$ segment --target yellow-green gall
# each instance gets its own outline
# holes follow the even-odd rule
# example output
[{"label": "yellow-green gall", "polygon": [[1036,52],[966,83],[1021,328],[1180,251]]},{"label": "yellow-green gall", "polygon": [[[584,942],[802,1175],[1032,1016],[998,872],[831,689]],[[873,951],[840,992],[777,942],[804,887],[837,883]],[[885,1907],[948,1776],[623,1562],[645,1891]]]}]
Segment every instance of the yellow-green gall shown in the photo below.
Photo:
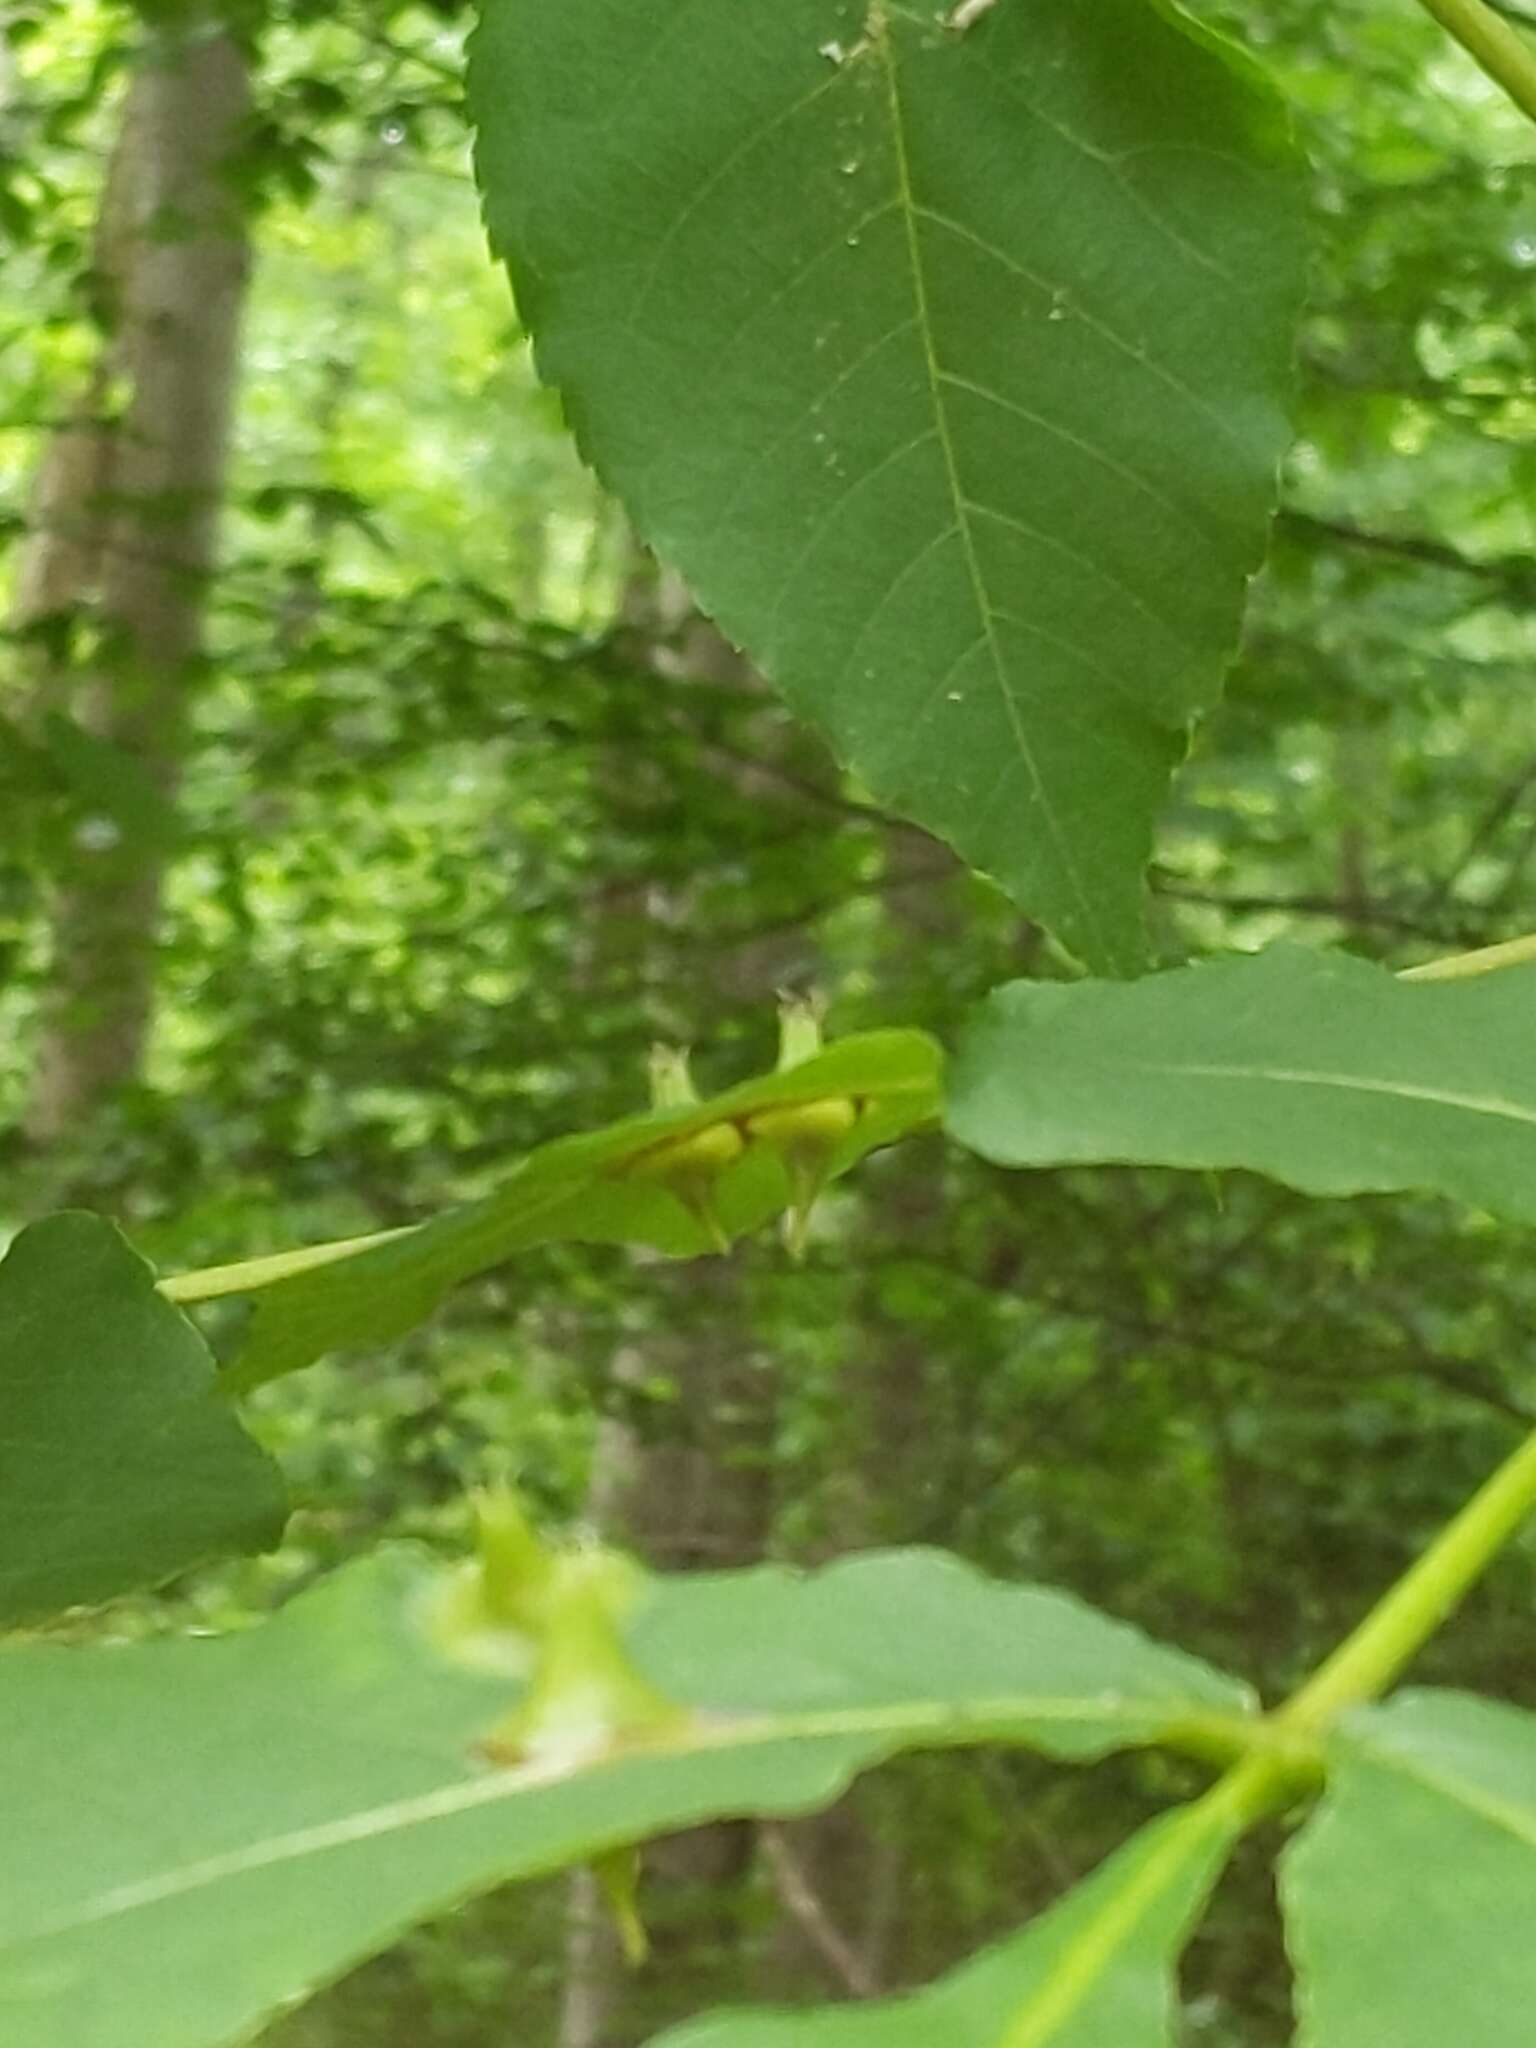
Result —
[{"label": "yellow-green gall", "polygon": [[785,1155],[811,1155],[819,1163],[856,1125],[859,1113],[857,1105],[848,1097],[830,1097],[818,1100],[777,1106],[754,1113],[748,1120],[748,1133],[755,1139],[768,1143]]},{"label": "yellow-green gall", "polygon": [[777,1065],[780,1072],[787,1071],[817,1056],[823,1049],[822,1023],[825,1007],[825,1000],[818,992],[802,996],[782,996],[779,1010],[780,1049]]},{"label": "yellow-green gall", "polygon": [[734,1123],[721,1122],[673,1139],[665,1140],[638,1155],[623,1169],[629,1177],[659,1186],[677,1198],[703,1227],[719,1251],[726,1252],[731,1248],[714,1204],[714,1189],[721,1175],[740,1158],[746,1146],[741,1132]]},{"label": "yellow-green gall", "polygon": [[860,1106],[850,1097],[837,1096],[772,1106],[751,1114],[746,1123],[751,1140],[770,1146],[782,1160],[790,1182],[792,1198],[785,1220],[784,1240],[793,1257],[803,1255],[807,1228],[814,1203],[828,1180],[836,1151],[859,1122]]},{"label": "yellow-green gall", "polygon": [[675,1139],[666,1140],[633,1158],[626,1169],[631,1177],[648,1180],[670,1187],[676,1182],[692,1180],[702,1176],[712,1180],[737,1160],[745,1147],[741,1132],[733,1123],[719,1123]]},{"label": "yellow-green gall", "polygon": [[499,1489],[472,1496],[477,1529],[477,1554],[436,1577],[422,1597],[420,1618],[425,1634],[442,1655],[468,1667],[520,1678],[531,1672],[559,1577],[560,1562],[533,1530],[517,1497],[508,1489]]},{"label": "yellow-green gall", "polygon": [[615,1551],[596,1549],[561,1556],[551,1607],[538,1645],[537,1661],[524,1700],[490,1733],[482,1748],[501,1765],[537,1764],[557,1770],[573,1768],[621,1749],[662,1742],[687,1726],[691,1716],[659,1691],[632,1661],[622,1638],[622,1624],[644,1595],[647,1580],[638,1567]]}]

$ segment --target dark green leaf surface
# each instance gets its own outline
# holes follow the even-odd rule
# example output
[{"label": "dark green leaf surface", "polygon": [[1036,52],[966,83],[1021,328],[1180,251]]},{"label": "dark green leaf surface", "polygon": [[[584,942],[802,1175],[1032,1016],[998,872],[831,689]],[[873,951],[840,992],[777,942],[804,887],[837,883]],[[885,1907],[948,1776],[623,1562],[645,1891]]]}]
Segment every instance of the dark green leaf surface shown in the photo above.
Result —
[{"label": "dark green leaf surface", "polygon": [[1536,2010],[1536,1717],[1507,1706],[1452,1693],[1413,1692],[1353,1717],[1337,1747],[1324,1804],[1286,1859],[1283,1892],[1298,1985],[1302,2048],[1529,2048]]},{"label": "dark green leaf surface", "polygon": [[186,1319],[156,1293],[153,1275],[109,1223],[85,1214],[63,1214],[36,1224],[19,1236],[0,1265],[0,1626],[12,1626],[154,1583],[212,1557],[268,1548],[278,1540],[287,1513],[281,1476],[272,1461],[247,1437],[215,1386],[214,1361]]},{"label": "dark green leaf surface", "polygon": [[[449,1288],[536,1244],[562,1240],[645,1244],[676,1256],[695,1256],[715,1249],[709,1232],[677,1195],[631,1174],[634,1162],[659,1142],[747,1118],[762,1109],[847,1095],[862,1104],[859,1120],[830,1162],[830,1178],[846,1173],[870,1152],[938,1116],[941,1056],[936,1042],[916,1031],[884,1031],[845,1038],[795,1068],[750,1080],[699,1106],[636,1117],[604,1130],[555,1141],[531,1154],[486,1198],[324,1265],[310,1265],[314,1252],[295,1255],[291,1272],[280,1259],[244,1269],[250,1287],[262,1289],[251,1336],[232,1373],[232,1384],[247,1388],[303,1366],[332,1348],[384,1343],[400,1335],[431,1314]],[[733,1238],[783,1213],[791,1198],[789,1179],[775,1150],[752,1143],[714,1187],[713,1203],[723,1233]],[[238,1269],[218,1292],[244,1292]]]},{"label": "dark green leaf surface", "polygon": [[663,1583],[632,1629],[633,1655],[649,1679],[699,1714],[651,1750],[493,1771],[476,1747],[516,1701],[511,1683],[458,1669],[429,1647],[421,1621],[429,1571],[413,1557],[387,1552],[338,1576],[263,1628],[215,1642],[175,1642],[93,1652],[27,1645],[0,1655],[0,1805],[27,1854],[0,1867],[0,2035],[35,2048],[216,2048],[426,1915],[476,1889],[715,1815],[804,1811],[834,1799],[853,1774],[904,1748],[1001,1740],[1084,1759],[1207,1716],[1248,1711],[1241,1686],[1058,1594],[994,1584],[934,1553],[874,1554],[804,1578],[773,1569]]},{"label": "dark green leaf surface", "polygon": [[723,2015],[667,2033],[653,2048],[1169,2048],[1173,2040],[1173,1980],[1178,1954],[1232,1844],[1235,1830],[1193,1807],[1155,1822],[1022,1933],[912,1997],[822,2011]]},{"label": "dark green leaf surface", "polygon": [[964,34],[942,29],[936,9],[840,0],[683,7],[656,0],[489,0],[471,61],[480,182],[545,377],[560,388],[585,452],[703,604],[834,743],[879,799],[940,832],[1102,971],[1142,960],[1140,879],[1153,819],[1191,715],[1214,700],[1235,639],[1247,575],[1258,565],[1286,427],[1280,408],[1303,274],[1296,182],[1273,108],[1219,53],[1144,0],[1002,0]]},{"label": "dark green leaf surface", "polygon": [[1131,987],[1092,983],[1011,985],[986,1002],[966,1037],[953,1074],[947,1126],[959,1140],[989,1159],[1014,1167],[1119,1161],[1183,1168],[1250,1168],[1319,1196],[1425,1189],[1528,1221],[1536,1219],[1536,968],[1518,968],[1458,981],[1410,983],[1354,958],[1282,947],[1146,979]]}]

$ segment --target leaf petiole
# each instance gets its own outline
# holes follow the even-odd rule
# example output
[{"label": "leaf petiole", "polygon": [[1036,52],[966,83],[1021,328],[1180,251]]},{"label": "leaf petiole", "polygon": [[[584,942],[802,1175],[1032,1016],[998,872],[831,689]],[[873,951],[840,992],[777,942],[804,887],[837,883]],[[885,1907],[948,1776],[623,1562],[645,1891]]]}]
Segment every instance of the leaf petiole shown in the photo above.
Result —
[{"label": "leaf petiole", "polygon": [[1398,979],[1406,981],[1435,981],[1467,978],[1536,961],[1536,934],[1528,934],[1484,948],[1440,958],[1399,972]]},{"label": "leaf petiole", "polygon": [[1420,0],[1420,4],[1532,120],[1536,122],[1536,50],[1512,24],[1484,0]]},{"label": "leaf petiole", "polygon": [[1379,1697],[1455,1609],[1536,1506],[1536,1435],[1534,1431],[1472,1498],[1371,1613],[1276,1715],[1276,1725],[1294,1734],[1323,1734],[1342,1714]]}]

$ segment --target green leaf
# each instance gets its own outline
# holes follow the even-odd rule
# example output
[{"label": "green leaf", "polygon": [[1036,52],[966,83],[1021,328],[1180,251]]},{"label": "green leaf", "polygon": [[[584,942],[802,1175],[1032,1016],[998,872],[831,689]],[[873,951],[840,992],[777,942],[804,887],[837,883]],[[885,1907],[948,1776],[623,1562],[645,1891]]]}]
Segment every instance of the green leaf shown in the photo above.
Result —
[{"label": "green leaf", "polygon": [[246,1435],[216,1388],[213,1360],[188,1321],[156,1293],[153,1275],[109,1224],[90,1215],[65,1213],[34,1225],[16,1238],[0,1268],[0,1626],[11,1626],[152,1584],[214,1556],[266,1549],[277,1542],[287,1515],[278,1468]]},{"label": "green leaf", "polygon": [[1298,1984],[1301,2048],[1441,2048],[1459,2041],[1476,2048],[1530,2048],[1536,1998],[1536,1717],[1507,1706],[1452,1693],[1410,1692],[1351,1717],[1338,1739],[1325,1802],[1285,1859],[1282,1890]]},{"label": "green leaf", "polygon": [[347,1568],[264,1627],[217,1641],[162,1642],[91,1652],[25,1644],[0,1653],[0,1807],[27,1854],[0,1864],[0,2032],[33,2048],[118,2048],[135,2039],[163,2048],[214,2048],[472,1890],[581,1861],[649,1835],[721,1815],[801,1812],[834,1800],[854,1774],[905,1748],[1004,1740],[1079,1759],[1249,1710],[1243,1687],[1056,1593],[994,1585],[959,1563],[928,1553],[870,1555],[804,1578],[773,1568],[663,1583],[626,1632],[640,1674],[690,1713],[647,1746],[492,1770],[479,1746],[520,1698],[514,1684],[445,1659],[430,1621],[444,1572],[396,1551]]},{"label": "green leaf", "polygon": [[1319,1196],[1426,1189],[1529,1222],[1536,1218],[1536,967],[1447,982],[1409,982],[1355,958],[1279,946],[1263,955],[1217,961],[1123,986],[1099,983],[1010,985],[987,1000],[967,1034],[952,1077],[947,1127],[962,1143],[999,1164],[1034,1167],[1109,1161],[1206,1169],[1245,1167]]},{"label": "green leaf", "polygon": [[[792,1069],[754,1079],[699,1105],[636,1117],[601,1131],[560,1139],[529,1154],[491,1195],[415,1228],[353,1247],[320,1248],[166,1285],[180,1298],[262,1290],[249,1341],[227,1378],[234,1389],[248,1388],[308,1364],[331,1348],[390,1342],[430,1315],[451,1287],[534,1245],[561,1240],[644,1244],[683,1258],[716,1249],[712,1231],[674,1192],[635,1170],[661,1144],[727,1125],[746,1128],[755,1111],[847,1095],[862,1105],[858,1122],[830,1157],[830,1176],[843,1175],[870,1152],[937,1118],[941,1056],[935,1041],[916,1031],[886,1031],[848,1037]],[[712,1189],[712,1218],[728,1239],[757,1228],[787,1208],[794,1190],[781,1155],[769,1144],[749,1142]]]},{"label": "green leaf", "polygon": [[836,746],[880,801],[917,818],[1002,882],[1097,969],[1123,971],[1143,961],[1140,881],[1154,817],[1191,716],[1214,701],[1236,637],[1246,579],[1259,562],[1286,425],[1280,408],[1304,270],[1298,180],[1272,106],[1243,73],[1147,0],[1002,0],[964,34],[942,30],[936,7],[833,0],[684,8],[654,0],[488,0],[469,78],[488,219],[546,378],[559,387],[584,452],[703,605]]},{"label": "green leaf", "polygon": [[1155,1821],[1026,1930],[922,1991],[899,1999],[817,2012],[748,2013],[711,2018],[667,2033],[652,2048],[1170,2048],[1173,2041],[1173,1977],[1177,1957],[1240,1829],[1197,1805]]}]

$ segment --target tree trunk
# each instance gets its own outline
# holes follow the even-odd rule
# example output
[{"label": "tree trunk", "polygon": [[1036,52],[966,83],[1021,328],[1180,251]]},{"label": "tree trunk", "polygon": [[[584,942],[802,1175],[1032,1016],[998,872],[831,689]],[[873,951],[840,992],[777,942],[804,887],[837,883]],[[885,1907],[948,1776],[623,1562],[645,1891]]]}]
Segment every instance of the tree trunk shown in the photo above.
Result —
[{"label": "tree trunk", "polygon": [[[610,1373],[616,1391],[659,1378],[673,1389],[662,1429],[643,1436],[617,1413],[605,1417],[596,1455],[589,1507],[592,1523],[663,1571],[716,1570],[754,1563],[763,1555],[775,1507],[771,1457],[777,1380],[745,1336],[740,1279],[733,1261],[711,1257],[656,1271],[667,1307],[661,1332],[614,1361]],[[645,1851],[645,1899],[654,1952],[641,1989],[678,1986],[676,2009],[687,2011],[694,1985],[705,2001],[728,1981],[740,1941],[740,1908],[757,1841],[751,1824],[726,1822],[691,1830],[650,1844]],[[646,667],[753,691],[763,688],[748,664],[697,612],[677,581],[644,564],[632,574],[624,607],[625,627]],[[560,2048],[614,2048],[634,2037],[622,1966],[598,1889],[583,1876],[571,1888]],[[764,939],[735,961],[731,984],[743,999],[770,1008],[788,963],[781,945]]]},{"label": "tree trunk", "polygon": [[[227,173],[246,129],[250,89],[246,56],[232,36],[208,27],[152,43],[130,84],[98,222],[94,277],[104,337],[99,361],[70,418],[46,450],[33,491],[32,530],[19,570],[12,625],[21,631],[75,615],[93,625],[90,659],[78,666],[61,651],[64,636],[35,635],[39,666],[28,679],[37,726],[61,716],[85,731],[130,788],[171,805],[178,786],[224,481],[249,256],[241,200]],[[85,821],[51,900],[52,967],[25,1130],[43,1146],[69,1134],[138,1071],[153,1007],[156,931],[168,845],[165,834],[135,829],[126,815]]]},{"label": "tree trunk", "polygon": [[[954,1440],[954,1426],[924,1333],[886,1312],[882,1282],[884,1255],[946,1244],[941,1175],[934,1140],[907,1142],[882,1173],[880,1210],[869,1218],[849,1262],[869,1261],[855,1297],[839,1404],[843,1426],[822,1511],[823,1537],[808,1562],[882,1546],[948,1542],[943,1476]],[[878,1783],[863,1780],[832,1808],[777,1828],[769,1867],[783,1911],[760,1987],[767,1998],[814,1995],[852,2000],[873,1998],[903,1985],[902,1950],[912,1902],[905,1837],[880,1823],[884,1796]],[[884,899],[889,926],[915,958],[941,953],[955,939],[955,900],[924,883],[888,890]],[[885,866],[893,878],[913,869],[913,829],[894,824],[885,835]]]}]

